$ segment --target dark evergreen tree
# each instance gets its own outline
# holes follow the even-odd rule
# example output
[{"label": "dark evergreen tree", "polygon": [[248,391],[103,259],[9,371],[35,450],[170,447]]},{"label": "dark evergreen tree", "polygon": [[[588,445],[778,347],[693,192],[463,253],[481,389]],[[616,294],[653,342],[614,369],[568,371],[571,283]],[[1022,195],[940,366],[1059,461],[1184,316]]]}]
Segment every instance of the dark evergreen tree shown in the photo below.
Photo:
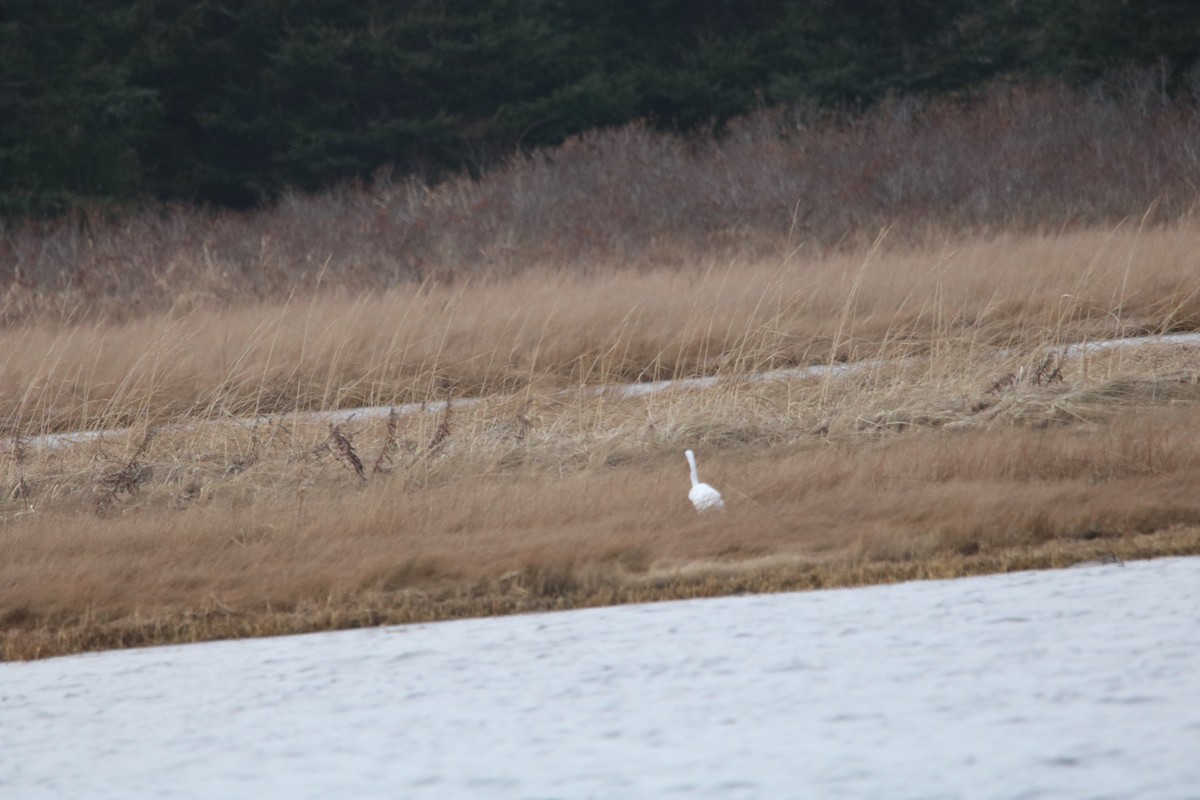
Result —
[{"label": "dark evergreen tree", "polygon": [[160,121],[156,91],[133,85],[124,55],[138,36],[128,2],[69,0],[47,4],[36,0],[9,0],[0,7],[0,187],[0,214],[65,210],[74,205],[136,195],[142,187],[142,147]]},{"label": "dark evergreen tree", "polygon": [[55,211],[83,202],[153,196],[249,207],[289,187],[316,189],[391,165],[401,172],[479,171],[519,150],[554,144],[579,131],[641,119],[665,128],[720,130],[725,121],[765,103],[820,103],[862,107],[889,93],[951,93],[971,90],[999,77],[1067,75],[1085,81],[1123,65],[1164,63],[1165,89],[1198,61],[1200,5],[1191,0],[622,0],[253,0],[0,0],[0,213]]},{"label": "dark evergreen tree", "polygon": [[1200,60],[1200,4],[1192,0],[1066,0],[1051,5],[1044,28],[1046,50],[1041,60],[1048,72],[1065,75],[1079,82],[1090,81],[1121,67],[1163,65],[1167,84],[1173,85]]}]

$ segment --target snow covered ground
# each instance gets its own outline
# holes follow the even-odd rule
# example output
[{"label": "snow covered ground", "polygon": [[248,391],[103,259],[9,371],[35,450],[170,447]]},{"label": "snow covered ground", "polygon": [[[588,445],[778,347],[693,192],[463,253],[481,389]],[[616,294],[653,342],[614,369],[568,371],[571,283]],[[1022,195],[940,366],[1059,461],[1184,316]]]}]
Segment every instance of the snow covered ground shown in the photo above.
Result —
[{"label": "snow covered ground", "polygon": [[1187,558],[847,590],[671,603],[85,655],[31,663],[0,664],[0,797],[7,798],[738,798],[1085,798],[1200,798],[1200,558]]}]

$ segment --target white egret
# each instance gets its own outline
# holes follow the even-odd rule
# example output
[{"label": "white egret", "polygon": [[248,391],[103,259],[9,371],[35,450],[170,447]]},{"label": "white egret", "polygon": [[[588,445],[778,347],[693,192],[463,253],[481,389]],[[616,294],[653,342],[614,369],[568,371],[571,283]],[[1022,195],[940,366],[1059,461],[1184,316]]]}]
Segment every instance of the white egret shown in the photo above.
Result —
[{"label": "white egret", "polygon": [[692,487],[688,496],[698,512],[702,512],[714,509],[723,510],[724,504],[720,493],[713,487],[705,483],[701,483],[698,478],[696,461],[693,451],[689,449],[684,452],[690,466]]}]

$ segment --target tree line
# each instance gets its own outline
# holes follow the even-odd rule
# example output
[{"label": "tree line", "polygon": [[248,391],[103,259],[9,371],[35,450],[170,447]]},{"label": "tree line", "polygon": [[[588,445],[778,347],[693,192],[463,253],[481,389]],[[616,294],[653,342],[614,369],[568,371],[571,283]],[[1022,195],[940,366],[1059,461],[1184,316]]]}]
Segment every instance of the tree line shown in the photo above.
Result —
[{"label": "tree line", "polygon": [[550,145],[585,130],[643,120],[659,128],[717,133],[733,117],[770,104],[860,109],[892,94],[963,95],[990,82],[1059,79],[1082,84],[1121,67],[1159,64],[1164,93],[1187,83],[1200,53],[1200,4],[1186,0],[715,0],[268,0],[0,0],[0,215],[55,213],[78,206],[169,200],[248,208],[292,187],[312,191],[387,168],[432,179],[447,172],[480,172],[515,152]]}]

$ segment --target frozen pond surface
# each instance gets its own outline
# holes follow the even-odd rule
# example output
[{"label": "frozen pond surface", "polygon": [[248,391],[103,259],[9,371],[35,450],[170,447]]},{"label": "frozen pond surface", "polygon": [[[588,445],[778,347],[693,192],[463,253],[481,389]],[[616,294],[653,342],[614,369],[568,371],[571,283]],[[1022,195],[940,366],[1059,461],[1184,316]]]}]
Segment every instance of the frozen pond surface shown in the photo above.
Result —
[{"label": "frozen pond surface", "polygon": [[6,798],[805,798],[1200,798],[1200,558],[1186,558],[859,589],[671,603],[118,652],[0,665],[0,797]]}]

